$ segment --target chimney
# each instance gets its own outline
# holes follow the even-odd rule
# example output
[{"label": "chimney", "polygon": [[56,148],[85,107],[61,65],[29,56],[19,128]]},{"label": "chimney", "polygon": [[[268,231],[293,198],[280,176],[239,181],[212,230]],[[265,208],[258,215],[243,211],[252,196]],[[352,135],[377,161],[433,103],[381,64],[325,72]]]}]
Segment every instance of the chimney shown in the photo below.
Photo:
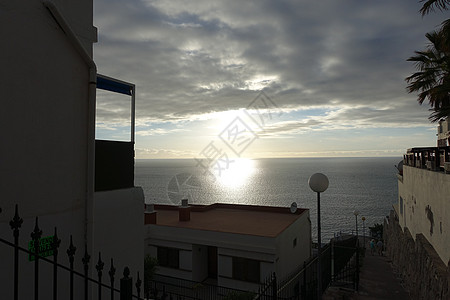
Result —
[{"label": "chimney", "polygon": [[156,224],[157,217],[157,213],[154,209],[154,205],[152,204],[148,204],[150,205],[146,205],[146,208],[144,216],[144,224]]},{"label": "chimney", "polygon": [[182,222],[186,221],[190,221],[190,214],[191,208],[192,207],[188,206],[188,199],[182,199],[182,204],[179,208],[179,221]]}]

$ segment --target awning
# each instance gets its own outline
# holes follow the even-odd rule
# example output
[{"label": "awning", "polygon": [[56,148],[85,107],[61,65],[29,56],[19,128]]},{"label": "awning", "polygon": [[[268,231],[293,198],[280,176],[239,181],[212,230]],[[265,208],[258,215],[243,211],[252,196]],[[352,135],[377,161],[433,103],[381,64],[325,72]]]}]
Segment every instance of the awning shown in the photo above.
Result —
[{"label": "awning", "polygon": [[128,95],[132,95],[133,86],[129,84],[115,80],[110,79],[104,76],[99,75],[98,77],[97,75],[97,88],[109,91],[123,94]]}]

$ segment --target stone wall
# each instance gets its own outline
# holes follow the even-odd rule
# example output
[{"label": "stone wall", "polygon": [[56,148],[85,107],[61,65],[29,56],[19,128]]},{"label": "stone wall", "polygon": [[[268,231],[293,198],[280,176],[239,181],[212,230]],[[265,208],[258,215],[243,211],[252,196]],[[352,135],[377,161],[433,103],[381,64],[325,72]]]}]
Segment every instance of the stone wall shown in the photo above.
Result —
[{"label": "stone wall", "polygon": [[425,237],[421,234],[417,234],[415,241],[406,227],[403,232],[395,214],[392,210],[388,221],[385,220],[383,237],[384,235],[387,256],[391,258],[394,266],[402,277],[406,288],[410,293],[412,299],[450,299],[450,275],[449,266],[444,264],[437,253]]}]

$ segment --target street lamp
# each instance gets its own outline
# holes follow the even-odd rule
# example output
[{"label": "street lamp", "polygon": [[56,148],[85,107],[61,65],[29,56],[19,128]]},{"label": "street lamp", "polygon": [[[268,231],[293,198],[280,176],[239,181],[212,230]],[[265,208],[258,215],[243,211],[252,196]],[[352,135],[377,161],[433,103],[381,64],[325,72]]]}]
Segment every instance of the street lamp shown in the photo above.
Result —
[{"label": "street lamp", "polygon": [[358,239],[358,231],[357,218],[358,214],[359,216],[359,212],[360,211],[356,210],[352,213],[355,215],[355,225],[356,235]]},{"label": "street lamp", "polygon": [[362,219],[363,223],[363,245],[364,249],[366,248],[365,239],[365,221],[366,219],[363,215]]},{"label": "street lamp", "polygon": [[322,295],[322,286],[321,253],[321,233],[320,210],[320,193],[325,191],[328,187],[329,183],[327,176],[321,173],[315,173],[309,178],[308,183],[310,187],[313,191],[317,193],[317,221],[318,243],[318,262],[317,266],[318,280],[318,299],[320,300]]}]

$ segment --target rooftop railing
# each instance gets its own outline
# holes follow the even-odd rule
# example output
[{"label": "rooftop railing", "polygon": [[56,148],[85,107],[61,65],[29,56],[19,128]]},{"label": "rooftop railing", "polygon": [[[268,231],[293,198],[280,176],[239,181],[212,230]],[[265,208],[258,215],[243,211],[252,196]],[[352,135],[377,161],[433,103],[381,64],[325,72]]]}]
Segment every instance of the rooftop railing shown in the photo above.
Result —
[{"label": "rooftop railing", "polygon": [[419,168],[426,169],[433,171],[441,171],[446,173],[450,171],[450,149],[449,145],[444,147],[420,147],[412,148],[408,149],[406,154],[403,157],[403,165],[408,166]]}]

